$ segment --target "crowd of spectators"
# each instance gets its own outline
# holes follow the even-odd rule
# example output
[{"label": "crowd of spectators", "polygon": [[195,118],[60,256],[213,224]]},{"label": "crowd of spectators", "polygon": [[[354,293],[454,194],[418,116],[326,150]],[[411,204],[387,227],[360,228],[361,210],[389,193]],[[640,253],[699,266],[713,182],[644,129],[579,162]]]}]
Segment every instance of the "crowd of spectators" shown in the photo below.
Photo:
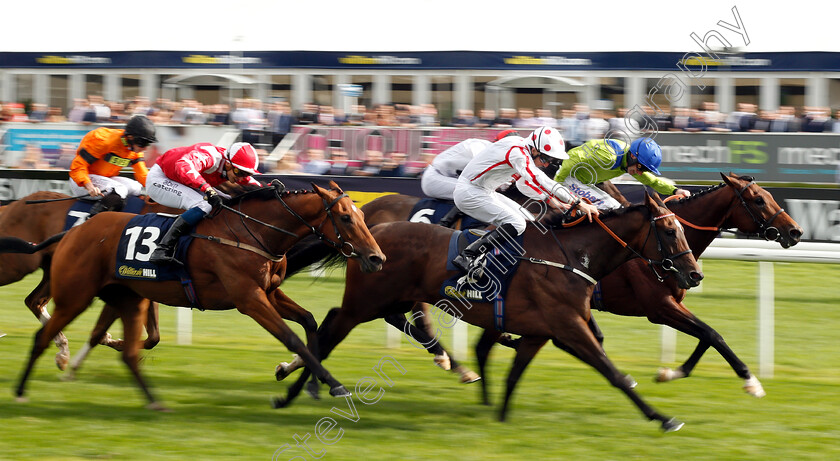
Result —
[{"label": "crowd of spectators", "polygon": [[[408,127],[446,126],[459,127],[532,129],[543,124],[559,128],[568,144],[575,145],[603,136],[611,130],[624,131],[647,127],[654,121],[658,131],[715,132],[840,132],[840,111],[834,114],[828,107],[802,107],[782,106],[776,111],[759,111],[755,104],[739,103],[732,113],[722,113],[716,103],[706,101],[698,108],[643,107],[644,115],[637,112],[627,117],[627,109],[621,108],[614,111],[591,109],[582,103],[554,112],[546,108],[524,108],[480,109],[477,114],[467,109],[457,110],[449,120],[440,120],[435,105],[381,104],[369,108],[363,105],[353,105],[347,113],[331,106],[308,103],[295,112],[284,100],[265,103],[257,99],[236,99],[232,108],[225,104],[204,105],[193,99],[178,101],[159,99],[153,103],[141,95],[123,103],[107,101],[101,96],[91,95],[86,99],[76,99],[65,117],[60,108],[40,104],[0,103],[0,123],[8,121],[19,122],[123,123],[135,114],[146,115],[158,125],[228,125],[242,131],[242,140],[257,145],[263,157],[298,125]],[[405,153],[384,154],[375,150],[367,150],[362,158],[350,160],[344,150],[334,149],[308,149],[291,158],[288,154],[279,163],[264,166],[262,172],[375,176],[416,176],[431,158],[407,163]],[[17,168],[67,168],[76,146],[62,145],[60,150],[40,153],[37,145],[28,145]]]}]

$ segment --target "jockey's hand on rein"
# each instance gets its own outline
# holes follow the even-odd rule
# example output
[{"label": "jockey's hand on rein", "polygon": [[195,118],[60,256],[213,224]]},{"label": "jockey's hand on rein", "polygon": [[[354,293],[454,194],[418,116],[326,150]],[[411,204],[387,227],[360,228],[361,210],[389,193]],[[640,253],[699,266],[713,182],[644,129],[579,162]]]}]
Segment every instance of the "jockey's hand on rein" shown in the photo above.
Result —
[{"label": "jockey's hand on rein", "polygon": [[222,199],[215,189],[209,188],[205,193],[205,198],[210,205],[215,208],[222,204]]}]

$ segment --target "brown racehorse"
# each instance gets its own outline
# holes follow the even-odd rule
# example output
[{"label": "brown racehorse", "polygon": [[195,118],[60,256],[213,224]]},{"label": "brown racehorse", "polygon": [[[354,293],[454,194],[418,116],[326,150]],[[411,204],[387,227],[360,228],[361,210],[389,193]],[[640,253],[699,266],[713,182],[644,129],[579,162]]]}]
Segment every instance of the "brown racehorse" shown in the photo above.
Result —
[{"label": "brown racehorse", "polygon": [[[281,183],[275,182],[270,186],[243,194],[231,200],[213,218],[201,220],[194,231],[209,238],[195,238],[186,259],[198,301],[205,310],[236,309],[252,318],[295,353],[301,356],[308,367],[312,367],[319,378],[330,386],[332,396],[349,395],[344,387],[327,372],[313,354],[284,322],[282,316],[305,311],[277,288],[285,273],[284,253],[303,236],[314,233],[358,262],[362,269],[369,272],[381,269],[385,257],[365,225],[363,215],[333,181],[329,190],[313,185],[314,191],[284,192]],[[37,359],[41,355],[53,336],[89,306],[97,295],[118,310],[125,328],[125,343],[123,358],[148,400],[150,408],[163,409],[147,387],[138,367],[139,336],[149,300],[175,306],[187,306],[191,304],[179,281],[158,282],[115,278],[114,267],[120,236],[134,215],[122,213],[102,213],[66,233],[54,253],[51,269],[63,276],[50,280],[55,306],[52,318],[36,333],[32,352],[16,391],[18,398],[23,398],[26,382]],[[155,243],[142,241],[140,245],[149,249],[148,256]]]},{"label": "brown racehorse", "polygon": [[[681,227],[660,199],[647,196],[645,204],[604,215],[599,222],[604,229],[595,224],[581,224],[558,232],[547,222],[548,230],[529,225],[524,235],[525,260],[514,275],[506,295],[505,330],[524,336],[516,355],[523,367],[537,351],[526,346],[550,339],[563,344],[576,356],[599,371],[615,386],[624,391],[649,419],[660,421],[664,430],[677,430],[683,423],[659,414],[636,394],[628,381],[611,363],[587,325],[590,314],[589,301],[594,289],[594,280],[602,278],[627,260],[639,255],[666,268],[683,287],[696,286],[703,277],[686,243]],[[325,358],[356,325],[395,313],[405,313],[417,302],[434,303],[455,317],[485,329],[494,329],[494,305],[490,303],[457,304],[440,296],[440,286],[455,272],[446,270],[447,249],[453,230],[437,226],[406,222],[394,222],[377,226],[371,231],[390,261],[380,273],[363,275],[355,261],[348,262],[345,292],[342,307],[330,310],[318,331],[320,357]],[[275,400],[275,406],[285,406],[296,396],[308,376],[306,369],[289,391],[287,398]],[[535,261],[530,255],[542,257]]]},{"label": "brown racehorse", "polygon": [[[661,368],[657,377],[658,383],[688,377],[708,347],[714,347],[744,381],[744,390],[753,396],[762,397],[765,393],[760,382],[728,346],[719,333],[696,317],[682,302],[686,295],[686,290],[678,286],[677,281],[667,277],[663,282],[640,260],[631,260],[601,280],[601,302],[592,301],[591,308],[626,316],[646,316],[650,322],[665,325],[697,338],[699,342],[695,350],[683,365],[676,370]],[[699,258],[721,230],[735,228],[744,233],[757,235],[768,240],[778,241],[782,247],[787,248],[799,242],[803,230],[776,202],[771,194],[756,184],[753,178],[733,175],[721,175],[724,182],[685,198],[668,202],[668,206],[684,225],[686,239],[695,257]],[[500,337],[500,332],[486,329],[474,348],[482,377],[490,350]],[[485,404],[489,404],[485,377],[482,383],[482,397]]]},{"label": "brown racehorse", "polygon": [[[42,242],[60,233],[64,227],[67,214],[75,201],[65,194],[41,190],[2,207],[0,215],[0,237],[14,237],[29,242]],[[25,303],[32,313],[44,324],[50,317],[45,308],[51,297],[49,289],[50,279],[49,265],[57,245],[47,244],[37,251],[29,249],[17,254],[0,254],[0,287],[16,282],[40,268],[42,269],[42,279],[36,287],[25,299]],[[157,305],[148,311],[148,338],[143,346],[148,349],[155,346],[159,340],[157,316]],[[63,333],[59,332],[54,338],[59,350],[56,356],[56,363],[60,369],[64,370],[69,360],[69,345]],[[170,208],[147,200],[140,213],[151,213],[156,212],[180,214],[181,210]],[[103,342],[112,347],[119,347],[119,342]],[[103,315],[108,315],[110,307],[106,305]],[[41,203],[26,204],[28,201],[36,201]]]}]

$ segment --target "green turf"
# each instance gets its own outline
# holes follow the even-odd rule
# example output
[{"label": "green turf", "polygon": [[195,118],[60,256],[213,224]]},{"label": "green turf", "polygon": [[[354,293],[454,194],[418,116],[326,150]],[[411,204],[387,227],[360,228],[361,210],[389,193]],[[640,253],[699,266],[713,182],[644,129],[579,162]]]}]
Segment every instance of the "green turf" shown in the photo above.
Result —
[{"label": "green turf", "polygon": [[[316,459],[295,444],[295,436],[310,434],[309,444],[323,459],[363,460],[432,459],[666,459],[840,459],[840,311],[840,270],[837,266],[776,263],[776,377],[761,379],[768,394],[763,400],[750,397],[741,390],[742,383],[715,351],[708,351],[691,378],[659,385],[651,379],[660,363],[659,328],[642,319],[596,314],[606,336],[606,350],[618,367],[638,379],[638,392],[662,413],[679,418],[687,424],[679,433],[661,434],[657,423],[647,422],[627,398],[593,370],[553,347],[546,347],[531,364],[515,394],[508,423],[497,423],[494,408],[478,405],[478,385],[459,385],[455,376],[432,366],[431,356],[404,343],[399,349],[385,349],[385,323],[380,320],[357,328],[324,365],[349,388],[367,376],[379,379],[372,369],[384,355],[393,357],[406,369],[404,375],[388,368],[393,383],[377,403],[365,406],[354,392],[357,423],[330,412],[332,408],[347,409],[347,401],[328,397],[316,402],[303,395],[290,409],[272,410],[268,398],[284,392],[287,384],[273,381],[273,366],[291,355],[253,321],[235,312],[194,312],[193,345],[175,346],[175,309],[161,307],[162,343],[146,355],[142,367],[155,392],[174,412],[158,413],[143,409],[145,403],[115,351],[96,348],[76,382],[62,382],[53,361],[53,345],[38,363],[28,389],[29,403],[15,403],[11,392],[27,356],[37,322],[21,304],[38,275],[0,289],[4,305],[0,321],[0,365],[0,459],[269,459],[286,443],[291,448],[274,459]],[[756,264],[706,260],[703,293],[691,293],[687,304],[704,320],[719,331],[738,355],[757,373]],[[314,284],[306,277],[288,281],[286,291],[321,320],[327,309],[338,304],[344,283],[337,276]],[[512,352],[496,348],[488,375],[494,402],[498,401]],[[78,350],[98,314],[98,303],[67,329],[73,353]],[[315,440],[315,423],[331,416],[345,432],[330,446]],[[686,359],[696,342],[679,334],[677,360]],[[111,331],[120,337],[121,326]]]}]

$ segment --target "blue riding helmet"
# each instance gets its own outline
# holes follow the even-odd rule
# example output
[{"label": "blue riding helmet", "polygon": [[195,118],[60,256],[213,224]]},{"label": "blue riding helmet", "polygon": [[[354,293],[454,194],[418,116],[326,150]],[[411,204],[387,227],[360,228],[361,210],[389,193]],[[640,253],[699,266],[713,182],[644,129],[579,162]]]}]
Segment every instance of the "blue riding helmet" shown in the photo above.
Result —
[{"label": "blue riding helmet", "polygon": [[658,169],[662,160],[661,148],[652,138],[644,137],[633,141],[630,146],[630,152],[636,156],[639,163],[655,175],[659,175],[661,174]]}]

